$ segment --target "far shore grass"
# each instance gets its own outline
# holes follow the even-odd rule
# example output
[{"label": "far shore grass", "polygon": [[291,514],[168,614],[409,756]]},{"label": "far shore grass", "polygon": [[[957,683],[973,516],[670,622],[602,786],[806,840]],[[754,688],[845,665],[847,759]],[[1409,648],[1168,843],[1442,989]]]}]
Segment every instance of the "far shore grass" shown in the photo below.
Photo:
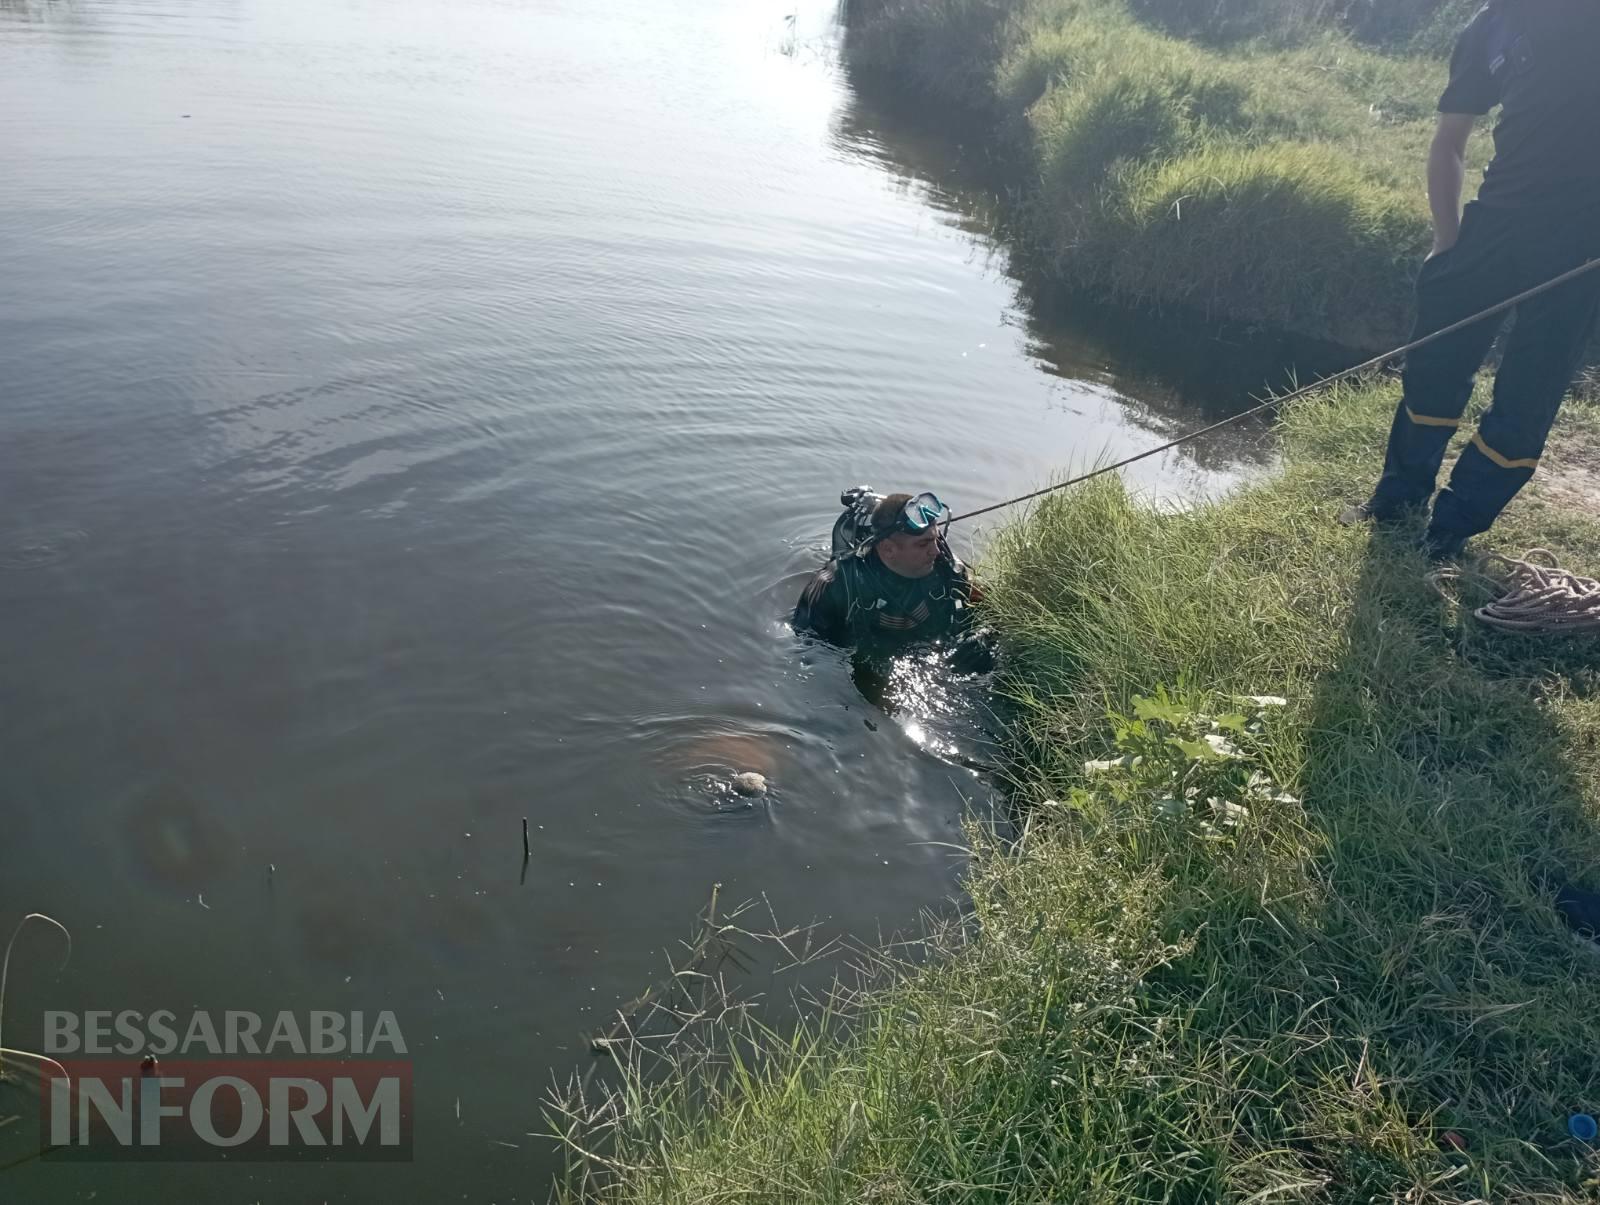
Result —
[{"label": "far shore grass", "polygon": [[[1600,653],[1592,642],[1509,637],[1484,630],[1469,615],[1481,586],[1430,587],[1411,538],[1337,526],[1336,509],[1368,485],[1397,390],[1383,380],[1326,391],[1283,416],[1284,466],[1274,477],[1183,513],[1158,513],[1108,478],[1054,497],[998,532],[987,557],[988,617],[1007,636],[1007,690],[1016,704],[1014,791],[1025,832],[1015,843],[972,829],[971,920],[838,1013],[808,1018],[793,1037],[741,1029],[721,1074],[631,1080],[601,1130],[568,1129],[575,1143],[598,1143],[584,1191],[602,1202],[720,1202],[1592,1202],[1600,1198],[1600,1159],[1566,1134],[1569,1113],[1600,1111],[1600,950],[1573,937],[1551,905],[1562,880],[1600,888]],[[1492,541],[1506,552],[1541,543],[1578,571],[1600,571],[1600,523],[1536,487],[1505,516]],[[1562,420],[1554,450],[1600,447],[1597,412],[1574,404]]]},{"label": "far shore grass", "polygon": [[[1385,0],[1377,6],[1305,0],[849,0],[851,63],[922,97],[974,111],[991,129],[991,152],[1011,166],[1023,213],[1013,233],[1030,265],[1081,291],[1132,303],[1271,327],[1371,351],[1397,345],[1406,334],[1414,272],[1429,242],[1424,165],[1451,33],[1470,16],[1475,0]],[[1368,13],[1378,44],[1356,42],[1329,13]],[[1471,187],[1490,150],[1481,133],[1468,154]],[[1221,30],[1227,40],[1196,40]]]}]

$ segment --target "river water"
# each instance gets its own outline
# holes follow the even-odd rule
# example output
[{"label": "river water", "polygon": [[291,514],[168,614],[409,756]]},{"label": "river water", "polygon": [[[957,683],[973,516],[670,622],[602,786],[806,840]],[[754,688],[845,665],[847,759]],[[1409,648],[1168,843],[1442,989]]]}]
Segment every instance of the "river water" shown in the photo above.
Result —
[{"label": "river water", "polygon": [[[0,0],[0,874],[0,930],[37,908],[72,929],[71,963],[42,928],[19,940],[6,1011],[5,1044],[38,1049],[44,1010],[393,1010],[415,1063],[416,1162],[409,1166],[84,1166],[34,1160],[0,1175],[4,1201],[496,1201],[543,1199],[552,1165],[539,1108],[542,1090],[590,1061],[582,1035],[648,983],[708,898],[765,899],[782,920],[865,939],[906,928],[955,889],[960,817],[988,791],[940,742],[978,726],[929,702],[891,718],[862,698],[839,655],[800,647],[783,623],[804,575],[819,562],[841,487],[934,488],[961,510],[997,501],[1074,466],[1140,449],[1202,416],[1197,393],[1116,315],[1061,323],[1028,311],[945,139],[862,95],[842,67],[832,7],[793,0],[383,0]],[[1129,479],[1164,500],[1227,488],[1267,454],[1226,441],[1140,464]],[[772,794],[747,808],[717,785],[747,768],[769,776]]]}]

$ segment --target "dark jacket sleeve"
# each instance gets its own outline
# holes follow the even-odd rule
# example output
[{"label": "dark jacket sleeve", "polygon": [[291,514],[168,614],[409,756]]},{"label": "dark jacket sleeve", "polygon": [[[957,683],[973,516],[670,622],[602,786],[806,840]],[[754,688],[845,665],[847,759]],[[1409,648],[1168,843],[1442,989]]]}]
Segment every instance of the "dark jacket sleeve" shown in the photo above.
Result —
[{"label": "dark jacket sleeve", "polygon": [[831,561],[815,574],[805,589],[797,605],[792,622],[796,631],[812,633],[830,642],[843,645],[849,643],[849,603],[846,589],[836,561]]},{"label": "dark jacket sleeve", "polygon": [[1448,114],[1484,115],[1500,102],[1501,85],[1496,73],[1496,43],[1504,40],[1503,15],[1492,5],[1487,5],[1474,17],[1458,40],[1451,58],[1449,81],[1438,103],[1439,112]]}]

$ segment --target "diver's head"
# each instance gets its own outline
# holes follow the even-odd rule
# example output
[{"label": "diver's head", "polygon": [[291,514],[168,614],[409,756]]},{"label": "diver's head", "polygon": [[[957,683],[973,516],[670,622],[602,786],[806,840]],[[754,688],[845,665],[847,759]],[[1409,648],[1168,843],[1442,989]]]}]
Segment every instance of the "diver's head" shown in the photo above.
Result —
[{"label": "diver's head", "polygon": [[897,575],[914,579],[926,577],[933,572],[942,553],[942,541],[938,521],[949,512],[934,495],[926,493],[914,496],[906,493],[896,493],[883,498],[873,510],[871,518],[874,550],[884,565]]}]

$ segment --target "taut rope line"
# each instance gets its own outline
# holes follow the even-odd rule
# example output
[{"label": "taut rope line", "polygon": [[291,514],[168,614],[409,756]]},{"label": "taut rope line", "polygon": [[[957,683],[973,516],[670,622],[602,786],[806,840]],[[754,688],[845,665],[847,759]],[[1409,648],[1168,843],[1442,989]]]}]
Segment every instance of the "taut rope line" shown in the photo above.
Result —
[{"label": "taut rope line", "polygon": [[1366,361],[1297,389],[1283,396],[1270,399],[1239,413],[1190,432],[1168,442],[1072,478],[1011,499],[953,517],[947,523],[964,521],[1061,490],[1154,456],[1266,410],[1288,404],[1316,390],[1380,366],[1390,360],[1418,349],[1483,320],[1492,317],[1600,267],[1600,257],[1587,262],[1466,318]]}]

